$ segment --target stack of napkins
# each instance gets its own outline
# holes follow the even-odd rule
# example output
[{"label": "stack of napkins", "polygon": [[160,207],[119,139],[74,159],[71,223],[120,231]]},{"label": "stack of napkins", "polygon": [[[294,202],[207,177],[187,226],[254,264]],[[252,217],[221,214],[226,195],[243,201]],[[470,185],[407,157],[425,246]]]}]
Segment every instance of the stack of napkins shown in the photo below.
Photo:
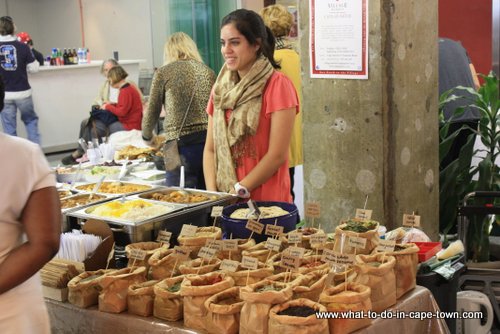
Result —
[{"label": "stack of napkins", "polygon": [[74,231],[61,234],[60,243],[60,248],[58,254],[55,256],[58,258],[64,259],[72,261],[82,262],[94,252],[100,244],[102,240],[101,236],[97,236],[90,234],[85,234],[78,230],[72,230]]}]

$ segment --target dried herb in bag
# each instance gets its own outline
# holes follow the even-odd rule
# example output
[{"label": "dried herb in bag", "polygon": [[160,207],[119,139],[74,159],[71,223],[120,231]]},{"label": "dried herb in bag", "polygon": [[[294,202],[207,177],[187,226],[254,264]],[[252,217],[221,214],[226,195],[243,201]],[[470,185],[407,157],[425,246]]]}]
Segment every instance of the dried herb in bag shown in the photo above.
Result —
[{"label": "dried herb in bag", "polygon": [[329,334],[328,319],[318,319],[316,316],[316,312],[326,312],[326,307],[308,299],[300,298],[277,305],[271,308],[269,315],[269,333],[276,334],[286,334],[290,333],[299,334]]}]

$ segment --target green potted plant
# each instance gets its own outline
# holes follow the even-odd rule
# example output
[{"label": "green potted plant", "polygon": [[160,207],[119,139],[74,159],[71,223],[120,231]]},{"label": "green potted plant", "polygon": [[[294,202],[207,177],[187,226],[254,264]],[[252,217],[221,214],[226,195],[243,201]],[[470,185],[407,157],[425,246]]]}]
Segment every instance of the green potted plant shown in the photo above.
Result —
[{"label": "green potted plant", "polygon": [[[445,228],[441,231],[445,236],[445,243],[447,243],[446,237],[451,228],[456,224],[458,206],[466,194],[475,191],[500,191],[500,167],[495,163],[500,151],[500,121],[499,82],[493,71],[488,76],[480,75],[485,81],[478,91],[471,88],[459,86],[442,94],[439,101],[441,123],[439,152],[440,162],[447,154],[453,141],[460,130],[449,133],[450,121],[444,121],[443,112],[443,106],[450,101],[458,99],[464,99],[464,106],[472,107],[480,112],[479,125],[468,138],[467,142],[462,148],[457,159],[453,161],[440,172],[440,221]],[[469,226],[466,246],[471,259],[475,262],[489,261],[489,233],[491,226],[491,218],[484,216],[473,216]],[[454,95],[453,92],[463,90],[468,92],[472,98],[466,98]],[[474,143],[477,135],[484,147],[480,149],[474,149]],[[460,116],[464,111],[464,107],[456,109],[455,114]],[[477,166],[471,166],[472,157],[479,160]]]}]

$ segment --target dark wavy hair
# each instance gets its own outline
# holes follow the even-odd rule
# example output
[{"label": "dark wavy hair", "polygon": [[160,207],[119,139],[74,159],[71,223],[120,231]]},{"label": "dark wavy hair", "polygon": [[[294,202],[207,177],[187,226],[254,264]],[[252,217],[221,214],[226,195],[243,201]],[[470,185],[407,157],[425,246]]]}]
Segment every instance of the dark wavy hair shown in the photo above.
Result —
[{"label": "dark wavy hair", "polygon": [[275,39],[271,31],[264,23],[260,15],[253,11],[244,9],[239,9],[230,13],[222,19],[221,28],[228,24],[233,23],[235,27],[247,40],[251,45],[255,45],[260,41],[260,47],[257,55],[263,54],[270,62],[275,69],[280,69],[280,66],[274,58],[274,53]]},{"label": "dark wavy hair", "polygon": [[14,32],[14,23],[12,17],[8,16],[4,16],[0,17],[0,35],[4,36],[7,35],[12,35]]}]

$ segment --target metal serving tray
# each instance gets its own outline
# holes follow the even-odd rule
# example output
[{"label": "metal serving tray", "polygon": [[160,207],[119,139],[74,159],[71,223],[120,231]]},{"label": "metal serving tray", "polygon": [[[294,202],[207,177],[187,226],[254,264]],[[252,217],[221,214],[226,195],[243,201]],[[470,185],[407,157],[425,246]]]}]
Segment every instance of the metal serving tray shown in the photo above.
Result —
[{"label": "metal serving tray", "polygon": [[62,204],[66,201],[71,200],[77,200],[83,198],[89,197],[91,195],[88,193],[80,193],[65,197],[60,199],[61,203],[61,211],[64,215],[72,211],[76,211],[86,207],[94,205],[105,202],[114,198],[116,198],[116,196],[112,196],[103,194],[94,194],[95,198],[92,199],[92,202],[89,202],[81,205],[77,205],[72,207],[66,208],[62,208]]},{"label": "metal serving tray", "polygon": [[210,198],[204,201],[191,203],[175,202],[165,201],[153,199],[152,195],[156,193],[160,193],[166,195],[170,194],[177,191],[182,189],[179,187],[160,187],[155,189],[138,194],[134,196],[138,198],[145,199],[160,203],[166,203],[180,205],[184,207],[192,207],[201,205],[206,204],[211,202],[215,202],[224,198],[232,197],[231,195],[226,193],[215,192],[188,188],[183,188],[187,193],[195,195],[203,195]]},{"label": "metal serving tray", "polygon": [[[138,182],[130,182],[111,180],[105,180],[101,185],[110,183],[119,182],[124,185],[140,185],[148,188],[141,190],[120,193],[112,193],[102,192],[98,190],[96,194],[111,196],[116,197],[124,196],[128,196],[134,194],[136,194],[151,190],[159,186]],[[81,193],[89,193],[93,190],[87,190],[81,189],[81,187],[90,186],[95,186],[96,182],[85,182],[87,183],[82,183],[75,186],[72,190]]]}]

